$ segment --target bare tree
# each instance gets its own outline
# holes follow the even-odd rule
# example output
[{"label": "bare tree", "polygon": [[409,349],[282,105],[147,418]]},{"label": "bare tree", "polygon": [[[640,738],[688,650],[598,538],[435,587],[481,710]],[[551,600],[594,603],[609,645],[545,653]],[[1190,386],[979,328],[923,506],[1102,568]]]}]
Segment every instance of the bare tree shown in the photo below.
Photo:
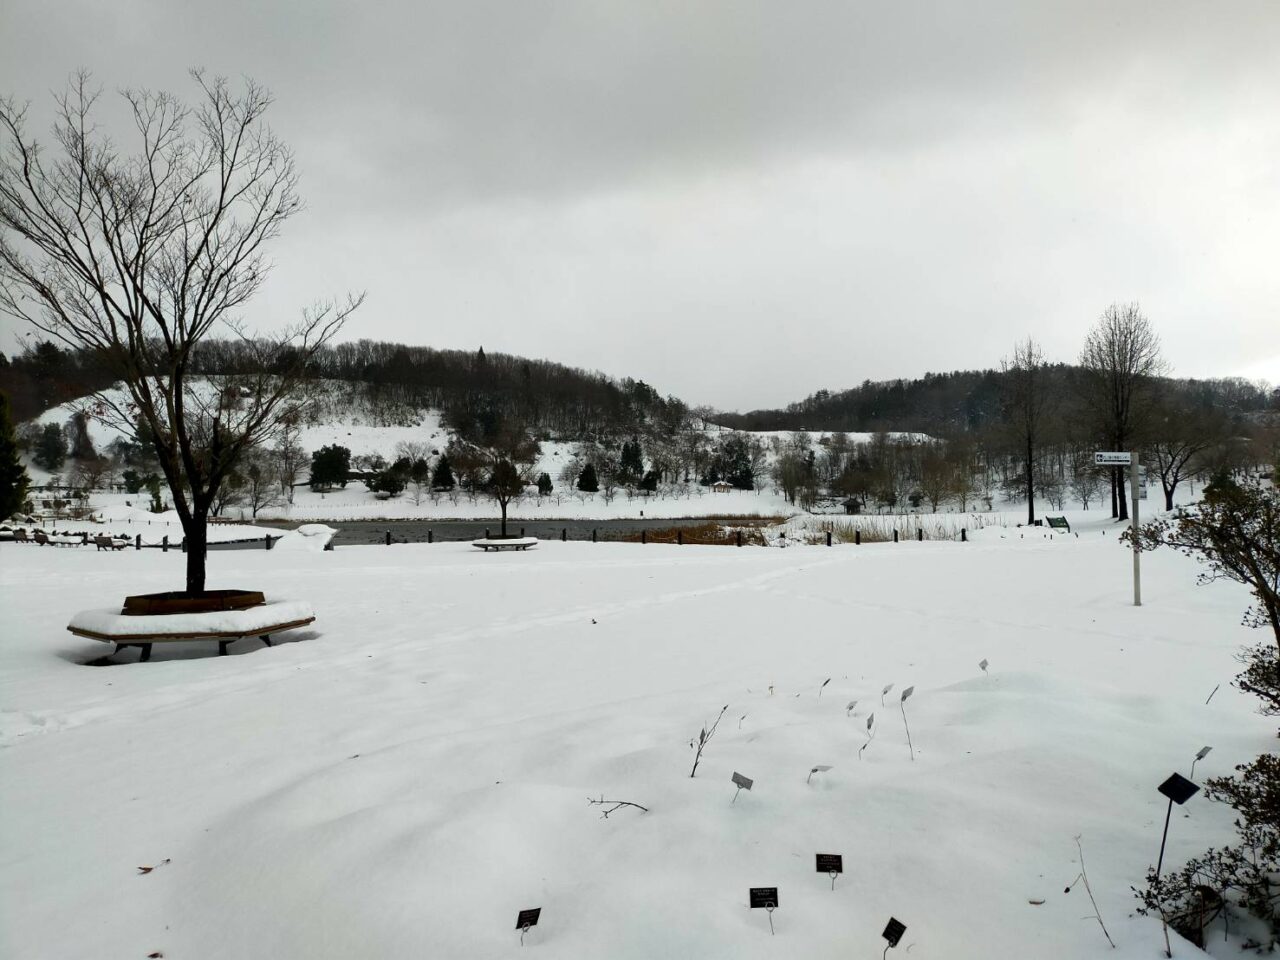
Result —
[{"label": "bare tree", "polygon": [[1149,448],[1161,483],[1166,510],[1173,510],[1173,498],[1177,487],[1200,469],[1204,455],[1228,436],[1227,424],[1221,416],[1208,411],[1195,410],[1185,404],[1163,409],[1159,424],[1153,432],[1155,437]]},{"label": "bare tree", "polygon": [[[264,123],[271,95],[250,80],[237,92],[224,80],[193,72],[200,96],[194,108],[165,92],[123,91],[139,144],[135,155],[124,153],[96,126],[95,103],[100,95],[81,72],[58,97],[53,136],[60,154],[50,159],[26,130],[26,108],[7,98],[0,105],[0,310],[75,348],[91,349],[126,387],[126,401],[96,395],[92,408],[99,417],[133,435],[139,422],[152,443],[187,540],[186,588],[191,592],[205,589],[207,519],[223,482],[244,452],[272,437],[282,420],[295,419],[306,399],[302,386],[312,359],[360,302],[361,296],[307,310],[298,322],[267,337],[249,338],[239,314],[269,275],[265,246],[301,208],[293,155]],[[190,374],[200,343],[222,328],[245,341],[252,360],[246,373],[211,384]]]},{"label": "bare tree", "polygon": [[[1159,338],[1136,303],[1110,305],[1087,336],[1080,358],[1082,370],[1081,399],[1093,414],[1104,439],[1116,451],[1129,451],[1153,410],[1155,379],[1163,373]],[[1113,467],[1111,471],[1112,517],[1128,519],[1128,507],[1123,491],[1122,468]]]},{"label": "bare tree", "polygon": [[921,460],[920,483],[920,491],[930,504],[930,512],[937,513],[940,505],[954,495],[957,485],[955,474],[956,467],[952,459],[948,456],[945,443],[933,442],[926,444]]},{"label": "bare tree", "polygon": [[275,451],[253,450],[246,455],[242,464],[243,470],[243,499],[251,509],[252,517],[256,518],[262,508],[279,505],[283,499],[278,484],[280,470]]},{"label": "bare tree", "polygon": [[503,425],[494,438],[486,455],[491,465],[487,488],[490,495],[498,502],[501,512],[501,535],[505,537],[507,533],[507,516],[509,504],[523,495],[525,488],[533,482],[533,470],[541,451],[538,442],[532,438],[523,423],[512,421]]},{"label": "bare tree", "polygon": [[310,462],[306,451],[299,442],[299,429],[294,425],[286,422],[282,426],[272,457],[281,494],[289,505],[294,502],[294,492],[300,473]]},{"label": "bare tree", "polygon": [[1022,481],[1028,507],[1028,523],[1035,522],[1036,469],[1039,447],[1047,418],[1050,414],[1053,397],[1048,380],[1048,372],[1041,348],[1029,337],[1015,344],[1012,357],[1002,361],[1004,393],[1003,402],[1005,420],[1015,442],[1022,465]]}]

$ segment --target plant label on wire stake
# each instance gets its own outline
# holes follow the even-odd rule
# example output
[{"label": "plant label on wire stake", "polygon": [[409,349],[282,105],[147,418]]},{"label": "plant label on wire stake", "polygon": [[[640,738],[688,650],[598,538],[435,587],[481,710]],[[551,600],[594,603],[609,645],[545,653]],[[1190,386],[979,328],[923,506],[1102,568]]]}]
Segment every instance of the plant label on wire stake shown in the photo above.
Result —
[{"label": "plant label on wire stake", "polygon": [[900,702],[900,707],[904,721],[904,726],[908,740],[911,759],[914,762],[914,752],[906,716],[905,713],[905,702],[912,694],[914,690],[913,685],[902,691]]},{"label": "plant label on wire stake", "polygon": [[753,780],[740,774],[735,771],[732,775],[731,780],[737,786],[737,790],[731,803],[732,806],[736,801],[738,794],[744,789],[750,791],[753,786]]},{"label": "plant label on wire stake", "polygon": [[875,714],[871,713],[868,717],[866,722],[867,740],[859,750],[858,757],[860,760],[863,752],[874,738],[874,728]]},{"label": "plant label on wire stake", "polygon": [[882,691],[882,707],[884,704],[884,697],[890,692],[894,685],[893,683],[890,683],[884,687]]},{"label": "plant label on wire stake", "polygon": [[753,909],[762,908],[768,912],[771,935],[775,934],[772,919],[772,912],[777,908],[779,901],[777,887],[769,888],[749,888],[750,907]]},{"label": "plant label on wire stake", "polygon": [[888,942],[885,952],[889,949],[897,946],[906,930],[906,926],[895,918],[891,917],[881,936]]},{"label": "plant label on wire stake", "polygon": [[851,716],[857,705],[858,700],[850,700],[846,707],[846,714]]},{"label": "plant label on wire stake", "polygon": [[1198,762],[1203,759],[1211,752],[1212,748],[1211,746],[1204,746],[1198,751],[1193,760],[1189,777],[1194,778],[1195,767]]},{"label": "plant label on wire stake", "polygon": [[820,764],[812,767],[807,778],[806,783],[809,784],[814,773],[821,773],[829,771],[834,768],[830,765]]},{"label": "plant label on wire stake", "polygon": [[984,657],[978,664],[984,675],[989,675],[988,673],[989,661]]},{"label": "plant label on wire stake", "polygon": [[831,679],[830,677],[824,680],[819,689],[818,694],[818,698],[820,698],[822,694],[823,689],[830,683]]},{"label": "plant label on wire stake", "polygon": [[818,853],[816,857],[816,872],[828,874],[831,879],[831,889],[834,890],[834,884],[837,876],[843,872],[842,855],[834,854],[824,854]]},{"label": "plant label on wire stake", "polygon": [[517,920],[516,929],[520,931],[521,937],[521,944],[523,945],[525,935],[530,928],[538,924],[540,916],[541,907],[519,911]]}]

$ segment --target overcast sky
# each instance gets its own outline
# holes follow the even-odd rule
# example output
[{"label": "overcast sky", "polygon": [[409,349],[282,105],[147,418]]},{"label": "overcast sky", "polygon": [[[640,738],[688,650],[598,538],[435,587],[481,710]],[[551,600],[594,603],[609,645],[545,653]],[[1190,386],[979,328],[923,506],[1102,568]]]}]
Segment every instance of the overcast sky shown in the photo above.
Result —
[{"label": "overcast sky", "polygon": [[[734,410],[770,406],[870,380],[997,364],[1016,338],[1034,335],[1051,359],[1074,360],[1087,328],[1110,302],[1138,300],[1155,325],[1177,375],[1280,377],[1280,2],[1253,2],[774,2],[369,2],[234,0],[0,0],[0,91],[47,108],[51,91],[82,65],[107,89],[141,85],[193,96],[187,67],[258,79],[277,95],[270,122],[296,151],[307,207],[274,246],[275,274],[246,316],[264,325],[326,295],[368,290],[345,335],[536,356],[643,380],[688,400]],[[4,319],[6,349],[17,331]]]}]

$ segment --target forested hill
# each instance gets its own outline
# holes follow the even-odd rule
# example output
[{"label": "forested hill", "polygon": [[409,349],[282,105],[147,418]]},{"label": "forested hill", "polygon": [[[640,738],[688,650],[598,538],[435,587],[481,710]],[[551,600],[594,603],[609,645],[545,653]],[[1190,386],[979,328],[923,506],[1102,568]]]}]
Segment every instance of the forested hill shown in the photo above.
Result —
[{"label": "forested hill", "polygon": [[[934,374],[911,380],[866,381],[857,387],[837,392],[822,390],[784,408],[717,415],[717,423],[744,430],[807,430],[855,432],[889,430],[921,432],[940,437],[980,430],[1001,421],[1006,374],[995,369]],[[1280,393],[1240,378],[1203,379],[1170,379],[1162,381],[1168,398],[1195,409],[1218,412],[1237,422],[1248,421],[1267,411],[1280,410]],[[1051,391],[1068,409],[1081,392],[1079,385],[1080,368],[1059,363],[1045,368]]]},{"label": "forested hill", "polygon": [[[942,437],[983,430],[1001,421],[1007,374],[997,370],[962,371],[862,384],[839,392],[821,390],[785,408],[710,415],[709,410],[690,411],[686,404],[637,379],[620,379],[548,361],[483,351],[443,350],[364,340],[333,345],[318,355],[314,371],[316,378],[351,384],[364,407],[384,426],[405,421],[426,406],[440,410],[447,425],[463,437],[480,441],[504,424],[519,423],[538,433],[585,440],[631,435],[674,436],[693,417],[744,430],[907,431]],[[10,359],[0,354],[0,388],[10,395],[15,420],[27,420],[54,406],[109,386],[114,378],[90,352],[63,349],[51,343],[37,343]],[[1162,381],[1165,398],[1179,409],[1212,411],[1239,425],[1280,408],[1280,393],[1239,378]],[[215,376],[247,372],[253,354],[238,341],[204,341],[193,358],[193,372]],[[1078,367],[1061,364],[1044,368],[1050,391],[1059,400],[1059,413],[1069,420],[1080,393]]]},{"label": "forested hill", "polygon": [[[664,397],[642,380],[620,379],[552,362],[483,351],[442,350],[363,340],[329,346],[317,358],[312,373],[318,379],[358,384],[366,406],[379,421],[390,424],[424,406],[441,410],[448,425],[464,436],[484,436],[501,423],[519,422],[536,431],[581,438],[632,433],[674,433],[690,414],[685,404],[675,397]],[[11,360],[0,354],[0,388],[10,395],[16,420],[27,420],[52,407],[111,385],[113,376],[89,351],[66,350],[48,342],[32,345]],[[211,339],[200,344],[192,360],[192,373],[215,376],[249,372],[253,354],[242,342]]]}]

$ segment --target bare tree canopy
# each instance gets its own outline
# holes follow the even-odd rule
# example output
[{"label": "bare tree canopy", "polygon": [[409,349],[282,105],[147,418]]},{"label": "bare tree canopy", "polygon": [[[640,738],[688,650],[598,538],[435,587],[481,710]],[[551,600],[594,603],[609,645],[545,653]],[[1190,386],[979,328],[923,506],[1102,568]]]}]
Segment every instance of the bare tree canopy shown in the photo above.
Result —
[{"label": "bare tree canopy", "polygon": [[[9,99],[0,106],[0,310],[69,345],[92,350],[127,389],[124,403],[103,392],[94,397],[92,413],[132,432],[140,427],[153,444],[188,542],[187,590],[204,590],[206,520],[223,481],[246,451],[267,439],[306,402],[302,386],[314,353],[333,337],[363,297],[315,306],[292,325],[265,336],[249,337],[239,313],[268,277],[265,247],[301,207],[293,155],[263,122],[272,97],[252,80],[240,90],[198,71],[191,73],[200,93],[194,108],[167,93],[123,90],[138,142],[135,154],[125,153],[96,127],[94,110],[100,94],[81,72],[58,97],[53,136],[58,152],[49,156],[25,128],[26,108]],[[190,374],[195,347],[214,331],[242,339],[254,356],[249,372],[210,384]]]},{"label": "bare tree canopy", "polygon": [[1006,375],[1004,387],[1003,410],[1005,420],[1024,462],[1023,476],[1028,507],[1028,523],[1035,522],[1035,481],[1038,450],[1055,395],[1051,390],[1042,348],[1031,338],[1015,343],[1012,358],[1002,361],[1002,370]]},{"label": "bare tree canopy", "polygon": [[[1079,360],[1083,369],[1081,398],[1094,417],[1101,436],[1115,451],[1129,450],[1154,409],[1156,379],[1164,373],[1159,337],[1136,303],[1110,305],[1088,335]],[[1118,469],[1112,469],[1112,516],[1128,519],[1127,503],[1120,488]]]}]

